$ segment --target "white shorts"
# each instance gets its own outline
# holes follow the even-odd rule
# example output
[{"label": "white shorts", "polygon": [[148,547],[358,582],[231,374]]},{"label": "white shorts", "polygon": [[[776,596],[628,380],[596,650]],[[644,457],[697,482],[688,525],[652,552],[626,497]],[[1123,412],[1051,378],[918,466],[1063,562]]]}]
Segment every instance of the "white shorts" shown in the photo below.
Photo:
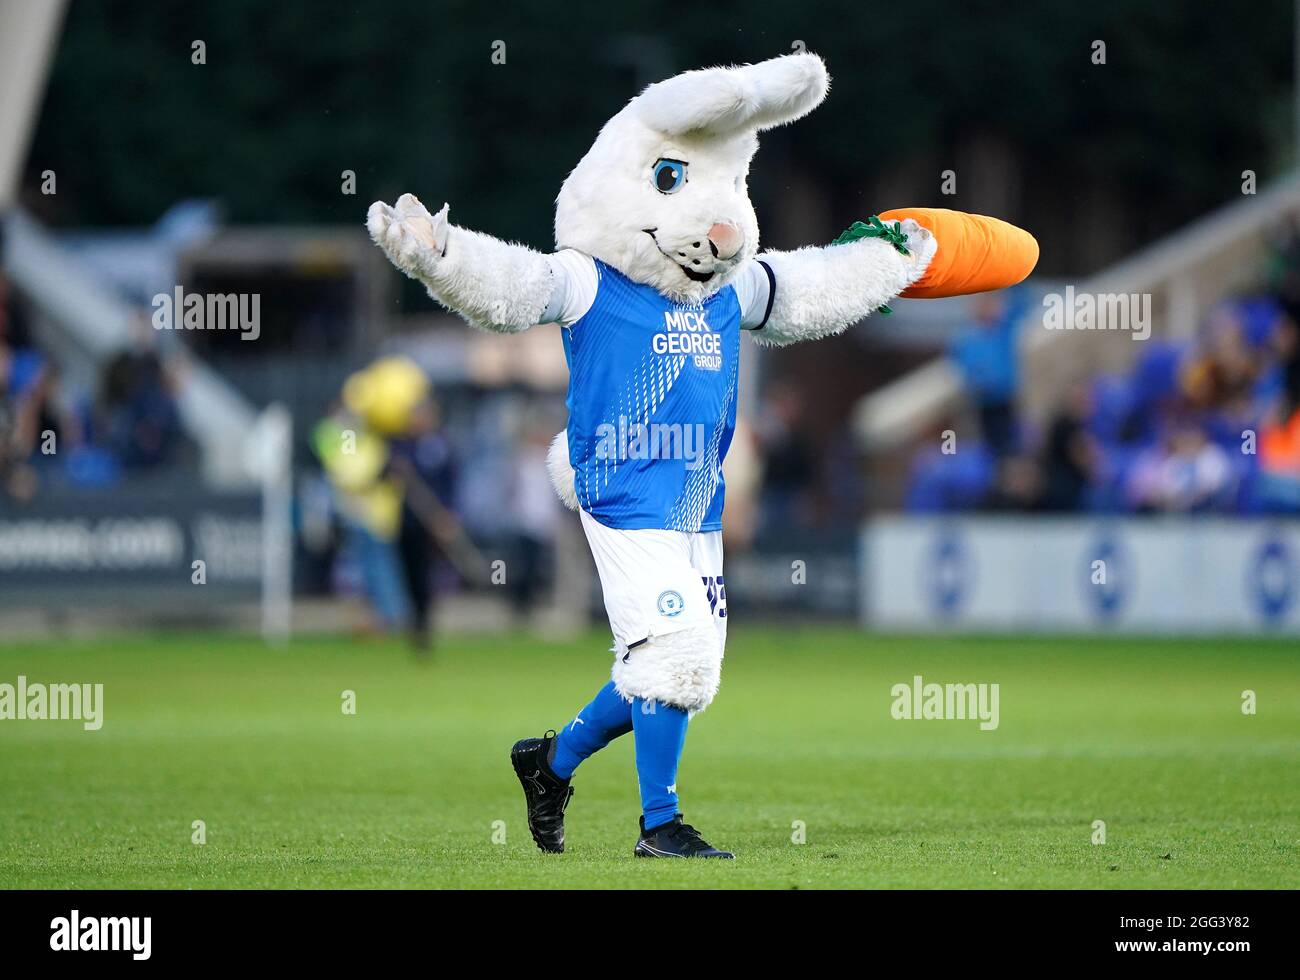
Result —
[{"label": "white shorts", "polygon": [[581,520],[600,578],[605,605],[618,655],[634,650],[651,639],[695,626],[712,624],[717,631],[720,645],[725,648],[727,611],[723,564],[722,535],[720,531],[691,533],[656,529],[621,530],[607,527],[580,509]]}]

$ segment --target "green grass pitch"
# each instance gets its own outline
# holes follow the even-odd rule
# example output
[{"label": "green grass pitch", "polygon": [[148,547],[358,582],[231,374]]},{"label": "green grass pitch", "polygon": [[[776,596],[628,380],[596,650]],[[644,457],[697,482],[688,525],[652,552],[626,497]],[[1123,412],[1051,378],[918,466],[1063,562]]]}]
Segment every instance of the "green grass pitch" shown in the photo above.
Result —
[{"label": "green grass pitch", "polygon": [[[733,628],[719,700],[693,722],[679,779],[684,813],[713,842],[738,852],[734,863],[633,860],[638,806],[630,736],[588,761],[575,777],[566,855],[541,855],[529,838],[507,750],[515,739],[564,724],[608,676],[604,634],[562,644],[522,635],[444,638],[432,664],[417,664],[396,643],[304,637],[278,653],[229,635],[166,635],[6,644],[0,652],[0,681],[104,683],[105,726],[93,734],[74,721],[0,721],[0,887],[380,887],[922,887],[1215,888],[1300,886],[1300,661],[1294,640],[894,637],[837,629]],[[935,682],[999,683],[1000,727],[985,733],[972,721],[906,721],[890,718],[890,687],[918,675]],[[1242,691],[1256,691],[1257,715],[1242,714]],[[356,716],[341,712],[343,691],[356,691]],[[191,843],[195,820],[206,822],[206,845]],[[1105,821],[1105,844],[1092,843],[1097,820]],[[805,827],[806,843],[794,843],[796,820]]]}]

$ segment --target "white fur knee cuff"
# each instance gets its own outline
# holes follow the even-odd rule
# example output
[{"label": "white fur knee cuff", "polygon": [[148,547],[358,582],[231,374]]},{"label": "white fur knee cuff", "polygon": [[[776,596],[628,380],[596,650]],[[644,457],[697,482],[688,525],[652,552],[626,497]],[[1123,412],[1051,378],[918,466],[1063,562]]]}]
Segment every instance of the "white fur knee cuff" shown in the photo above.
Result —
[{"label": "white fur knee cuff", "polygon": [[723,652],[715,627],[709,625],[693,627],[654,637],[633,649],[616,653],[612,676],[616,689],[624,698],[654,700],[686,710],[693,715],[705,709],[712,701],[719,687]]}]

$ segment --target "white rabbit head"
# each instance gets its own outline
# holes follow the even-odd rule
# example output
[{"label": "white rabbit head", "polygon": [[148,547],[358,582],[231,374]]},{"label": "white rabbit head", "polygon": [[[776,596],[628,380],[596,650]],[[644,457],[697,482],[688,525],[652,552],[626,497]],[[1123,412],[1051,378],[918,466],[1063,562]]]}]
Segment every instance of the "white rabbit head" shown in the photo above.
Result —
[{"label": "white rabbit head", "polygon": [[594,144],[565,181],[558,196],[555,221],[557,248],[577,248],[679,302],[698,303],[723,287],[758,249],[758,222],[748,195],[746,179],[758,132],[796,120],[814,109],[826,95],[829,80],[822,60],[804,52],[751,65],[690,71],[650,86],[604,125]]}]

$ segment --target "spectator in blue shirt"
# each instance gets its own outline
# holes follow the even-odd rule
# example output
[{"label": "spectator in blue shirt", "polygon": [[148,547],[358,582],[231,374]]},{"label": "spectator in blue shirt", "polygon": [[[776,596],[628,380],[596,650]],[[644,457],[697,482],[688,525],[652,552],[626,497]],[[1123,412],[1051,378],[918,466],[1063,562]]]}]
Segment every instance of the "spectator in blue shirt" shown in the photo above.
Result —
[{"label": "spectator in blue shirt", "polygon": [[984,293],[972,298],[973,324],[959,334],[950,347],[949,356],[959,369],[979,413],[983,438],[995,457],[1001,459],[1014,453],[1017,447],[1015,400],[1018,378],[1016,327],[1019,312],[1003,293]]}]

